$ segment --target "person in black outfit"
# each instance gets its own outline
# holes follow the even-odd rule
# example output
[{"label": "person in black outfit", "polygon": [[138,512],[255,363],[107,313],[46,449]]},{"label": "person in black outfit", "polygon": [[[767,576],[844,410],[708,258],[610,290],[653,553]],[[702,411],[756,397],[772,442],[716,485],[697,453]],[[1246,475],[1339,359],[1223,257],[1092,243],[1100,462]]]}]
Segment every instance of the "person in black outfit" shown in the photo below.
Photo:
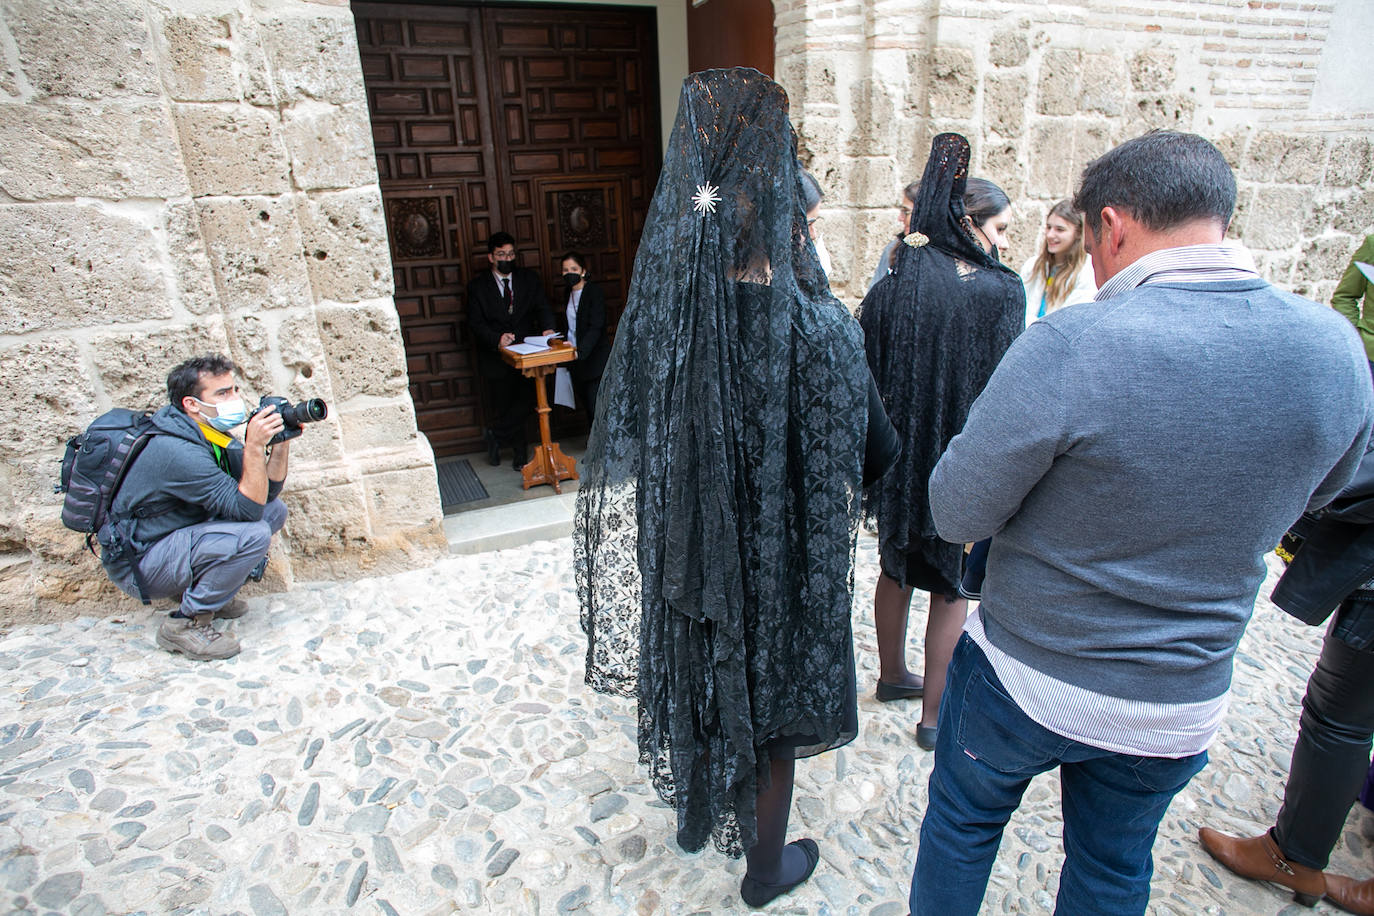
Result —
[{"label": "person in black outfit", "polygon": [[[881,572],[875,591],[874,608],[880,667],[875,697],[883,702],[924,696],[922,717],[914,735],[920,748],[934,749],[945,672],[963,628],[968,606],[958,593],[963,557],[963,546],[942,541],[935,529],[927,493],[930,474],[949,442],[959,433],[973,404],[1005,352],[1024,325],[1024,289],[1018,276],[999,261],[998,249],[1005,232],[1010,205],[1005,193],[990,182],[968,177],[969,144],[963,136],[949,133],[936,136],[918,190],[908,234],[899,245],[895,269],[871,289],[859,309],[867,357],[889,416],[904,446],[898,467],[866,494],[868,512],[877,518]],[[913,588],[930,593],[930,610],[926,626],[924,678],[906,668],[907,623]]]},{"label": "person in black outfit", "polygon": [[490,400],[489,424],[484,433],[490,465],[500,464],[500,447],[509,446],[513,452],[513,465],[518,471],[528,459],[525,431],[526,421],[533,411],[534,395],[532,382],[504,361],[499,354],[500,348],[538,333],[553,334],[553,320],[540,277],[534,271],[516,267],[515,240],[509,233],[497,232],[488,238],[488,258],[492,269],[475,277],[467,285],[467,312],[472,333],[477,345],[478,369],[485,381]]},{"label": "person in black outfit", "polygon": [[759,907],[808,880],[819,860],[818,844],[809,837],[786,843],[796,760],[838,747],[858,733],[851,619],[854,550],[862,483],[881,475],[900,449],[866,365],[860,328],[830,290],[807,230],[796,144],[783,89],[757,70],[707,70],[688,77],[640,245],[626,307],[610,357],[578,493],[574,551],[582,626],[588,637],[586,682],[599,691],[637,698],[640,760],[648,765],[656,791],[677,813],[677,844],[694,852],[711,840],[726,855],[748,857],[740,897]]},{"label": "person in black outfit", "polygon": [[565,316],[566,340],[577,348],[577,360],[567,366],[575,386],[578,402],[586,408],[589,425],[594,422],[597,396],[601,379],[610,351],[610,342],[606,334],[606,308],[605,297],[598,285],[587,279],[586,258],[577,252],[569,252],[561,259],[561,270],[569,291]]},{"label": "person in black outfit", "polygon": [[1199,830],[1200,843],[1208,853],[1237,875],[1279,884],[1294,891],[1296,901],[1311,907],[1322,895],[1349,912],[1374,915],[1374,879],[1359,880],[1324,871],[1367,772],[1374,726],[1374,461],[1373,443],[1351,484],[1324,510],[1304,516],[1292,532],[1303,540],[1271,596],[1275,605],[1306,623],[1318,626],[1333,617],[1302,701],[1299,731],[1280,810],[1271,829],[1255,837],[1234,837],[1206,827]]}]

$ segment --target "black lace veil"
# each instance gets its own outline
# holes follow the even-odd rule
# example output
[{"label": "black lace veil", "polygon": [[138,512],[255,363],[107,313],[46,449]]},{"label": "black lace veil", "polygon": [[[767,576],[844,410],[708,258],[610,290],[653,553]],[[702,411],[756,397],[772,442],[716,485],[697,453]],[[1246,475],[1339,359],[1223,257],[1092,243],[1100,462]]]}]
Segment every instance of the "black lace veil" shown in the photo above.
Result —
[{"label": "black lace veil", "polygon": [[935,136],[910,219],[912,232],[898,248],[895,270],[870,290],[859,311],[869,365],[903,448],[898,464],[867,492],[866,512],[877,517],[883,570],[904,585],[907,554],[916,553],[951,583],[959,582],[962,546],[943,543],[935,532],[927,495],[928,477],[950,440],[961,430],[972,404],[1024,323],[1024,291],[1018,276],[976,241],[964,219],[963,197],[968,174],[969,146],[965,137],[949,132]]},{"label": "black lace veil", "polygon": [[774,745],[790,741],[802,756],[851,740],[842,725],[846,676],[852,679],[852,565],[866,427],[866,380],[860,329],[829,290],[806,230],[796,144],[783,89],[757,70],[733,69],[696,73],[686,80],[663,168],[639,246],[628,299],[605,374],[578,495],[574,544],[581,622],[588,638],[586,683],[601,691],[639,698],[639,751],[660,796],[677,810],[679,845],[696,851],[711,837],[722,851],[737,856],[754,843],[754,802]]}]

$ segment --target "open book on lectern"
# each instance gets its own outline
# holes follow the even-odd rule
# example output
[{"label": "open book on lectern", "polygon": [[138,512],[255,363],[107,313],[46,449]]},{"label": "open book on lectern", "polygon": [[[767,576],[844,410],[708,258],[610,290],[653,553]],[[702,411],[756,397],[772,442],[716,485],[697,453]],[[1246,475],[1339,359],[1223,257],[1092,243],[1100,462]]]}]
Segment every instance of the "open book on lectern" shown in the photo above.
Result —
[{"label": "open book on lectern", "polygon": [[512,344],[507,346],[507,350],[520,355],[527,355],[550,349],[550,342],[561,337],[560,333],[544,336],[540,335],[525,337],[522,342]]}]

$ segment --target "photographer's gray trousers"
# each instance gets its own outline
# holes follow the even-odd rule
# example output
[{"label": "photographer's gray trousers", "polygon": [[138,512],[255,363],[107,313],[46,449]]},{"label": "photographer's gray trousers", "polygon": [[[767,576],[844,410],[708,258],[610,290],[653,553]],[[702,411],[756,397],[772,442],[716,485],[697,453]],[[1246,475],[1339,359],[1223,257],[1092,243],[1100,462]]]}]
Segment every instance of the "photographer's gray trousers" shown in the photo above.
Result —
[{"label": "photographer's gray trousers", "polygon": [[[180,614],[187,617],[214,612],[228,604],[245,582],[249,573],[267,554],[272,536],[283,527],[288,510],[279,498],[264,505],[262,520],[255,522],[212,521],[186,527],[173,532],[156,542],[142,557],[139,566],[149,598],[181,597]],[[126,593],[137,596],[138,587],[131,572],[124,580],[117,583]]]}]

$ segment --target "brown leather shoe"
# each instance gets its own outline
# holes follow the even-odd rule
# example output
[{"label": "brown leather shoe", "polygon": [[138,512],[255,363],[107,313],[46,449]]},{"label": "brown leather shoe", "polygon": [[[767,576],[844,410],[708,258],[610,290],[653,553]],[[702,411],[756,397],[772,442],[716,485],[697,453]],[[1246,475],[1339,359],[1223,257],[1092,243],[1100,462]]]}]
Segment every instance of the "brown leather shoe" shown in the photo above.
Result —
[{"label": "brown leather shoe", "polygon": [[1325,897],[1339,907],[1347,911],[1365,916],[1374,916],[1374,879],[1359,881],[1346,876],[1332,873],[1325,877]]},{"label": "brown leather shoe", "polygon": [[1227,836],[1209,828],[1199,830],[1199,842],[1214,859],[1239,876],[1280,884],[1294,891],[1294,900],[1305,906],[1313,907],[1327,889],[1323,871],[1288,861],[1277,846],[1269,832],[1253,838],[1238,838]]}]

